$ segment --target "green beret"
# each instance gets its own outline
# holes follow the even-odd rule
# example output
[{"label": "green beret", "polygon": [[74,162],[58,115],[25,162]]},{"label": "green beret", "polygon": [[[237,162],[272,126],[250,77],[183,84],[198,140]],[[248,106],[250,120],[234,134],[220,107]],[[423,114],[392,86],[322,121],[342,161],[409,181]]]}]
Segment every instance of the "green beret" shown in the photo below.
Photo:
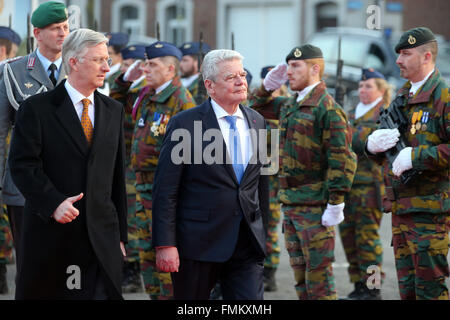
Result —
[{"label": "green beret", "polygon": [[312,45],[308,44],[298,47],[294,47],[289,54],[288,54],[286,58],[286,63],[290,60],[302,60],[306,59],[323,58],[323,55],[321,49]]},{"label": "green beret", "polygon": [[431,30],[425,27],[419,27],[408,30],[401,37],[398,43],[395,48],[396,53],[399,53],[400,50],[405,49],[414,48],[422,45],[432,41],[436,41],[435,37]]},{"label": "green beret", "polygon": [[59,23],[64,21],[68,19],[68,11],[66,7],[63,3],[53,1],[49,1],[41,4],[33,13],[31,18],[31,22],[33,26],[39,28],[43,28],[51,24],[55,23]]}]

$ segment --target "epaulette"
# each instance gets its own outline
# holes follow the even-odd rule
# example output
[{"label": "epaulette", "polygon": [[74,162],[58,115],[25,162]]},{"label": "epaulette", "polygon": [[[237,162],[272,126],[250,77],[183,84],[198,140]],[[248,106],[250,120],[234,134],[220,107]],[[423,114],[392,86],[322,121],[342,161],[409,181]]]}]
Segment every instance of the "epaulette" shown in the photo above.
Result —
[{"label": "epaulette", "polygon": [[16,57],[11,58],[1,61],[0,63],[0,67],[4,65],[6,63],[10,63],[18,60],[24,57],[25,56],[18,56]]}]

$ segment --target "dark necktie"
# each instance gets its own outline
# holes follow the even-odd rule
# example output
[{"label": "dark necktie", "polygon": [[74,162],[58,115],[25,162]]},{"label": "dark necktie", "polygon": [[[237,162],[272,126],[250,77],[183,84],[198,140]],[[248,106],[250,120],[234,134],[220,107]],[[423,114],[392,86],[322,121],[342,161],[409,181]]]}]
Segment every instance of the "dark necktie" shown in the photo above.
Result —
[{"label": "dark necktie", "polygon": [[226,116],[225,119],[230,125],[229,142],[231,145],[230,150],[233,167],[237,179],[240,185],[242,177],[244,173],[244,167],[241,147],[240,142],[239,132],[236,126],[236,122],[237,118],[236,116]]},{"label": "dark necktie", "polygon": [[57,69],[56,65],[52,63],[49,67],[50,68],[48,68],[51,72],[49,76],[50,79],[54,86],[55,86],[57,81],[55,76],[55,72]]}]

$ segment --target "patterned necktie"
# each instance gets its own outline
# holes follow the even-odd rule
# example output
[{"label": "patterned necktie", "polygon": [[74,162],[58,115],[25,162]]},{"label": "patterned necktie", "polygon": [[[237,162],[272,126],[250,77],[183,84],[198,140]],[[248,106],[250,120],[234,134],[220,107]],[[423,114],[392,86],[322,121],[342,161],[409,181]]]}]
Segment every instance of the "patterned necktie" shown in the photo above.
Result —
[{"label": "patterned necktie", "polygon": [[88,99],[82,99],[83,109],[81,119],[81,124],[87,140],[89,145],[91,145],[93,134],[93,126],[88,113],[88,108],[90,104],[90,100]]},{"label": "patterned necktie", "polygon": [[244,167],[241,149],[240,141],[239,132],[236,126],[236,122],[237,118],[236,116],[226,116],[225,119],[230,125],[229,138],[231,157],[234,171],[237,179],[240,185],[242,177],[244,173]]},{"label": "patterned necktie", "polygon": [[56,65],[52,63],[49,67],[50,68],[48,68],[51,72],[49,76],[50,79],[54,86],[55,86],[57,81],[55,75],[55,70],[57,70],[57,69]]}]

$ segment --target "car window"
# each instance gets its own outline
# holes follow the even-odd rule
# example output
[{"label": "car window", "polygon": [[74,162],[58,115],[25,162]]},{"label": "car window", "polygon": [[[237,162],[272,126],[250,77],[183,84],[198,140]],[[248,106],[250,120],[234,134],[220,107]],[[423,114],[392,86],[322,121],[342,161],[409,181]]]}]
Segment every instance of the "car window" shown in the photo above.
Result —
[{"label": "car window", "polygon": [[[345,65],[361,68],[365,66],[366,64],[368,41],[367,39],[351,37],[351,36],[341,37],[341,59],[343,59]],[[338,44],[338,35],[334,34],[317,34],[308,42],[320,48],[321,48],[326,62],[336,62],[337,58]]]},{"label": "car window", "polygon": [[371,44],[367,58],[364,65],[365,68],[373,68],[377,70],[383,71],[386,60],[386,58],[381,49],[378,45],[374,44]]}]

